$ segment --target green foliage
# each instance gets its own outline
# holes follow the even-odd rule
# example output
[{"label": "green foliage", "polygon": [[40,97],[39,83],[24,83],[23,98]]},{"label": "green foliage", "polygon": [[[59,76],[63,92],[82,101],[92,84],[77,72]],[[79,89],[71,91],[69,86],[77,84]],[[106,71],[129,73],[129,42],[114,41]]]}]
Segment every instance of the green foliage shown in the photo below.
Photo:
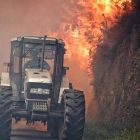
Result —
[{"label": "green foliage", "polygon": [[109,139],[110,140],[140,140],[140,129],[139,132],[135,133],[134,131],[128,132],[122,132],[117,134],[117,133],[113,135],[115,136]]},{"label": "green foliage", "polygon": [[84,136],[83,140],[107,140],[105,139],[109,138],[110,135],[112,135],[112,131],[110,130],[110,134],[108,130],[110,129],[108,128],[106,128],[108,127],[104,125],[106,124],[97,123],[87,122],[85,126]]},{"label": "green foliage", "polygon": [[106,123],[97,123],[87,122],[85,126],[85,128],[83,140],[140,140],[140,129],[136,128],[138,129],[134,128],[134,129],[130,131],[124,130],[126,131],[120,131],[113,129],[111,129],[110,124]]}]

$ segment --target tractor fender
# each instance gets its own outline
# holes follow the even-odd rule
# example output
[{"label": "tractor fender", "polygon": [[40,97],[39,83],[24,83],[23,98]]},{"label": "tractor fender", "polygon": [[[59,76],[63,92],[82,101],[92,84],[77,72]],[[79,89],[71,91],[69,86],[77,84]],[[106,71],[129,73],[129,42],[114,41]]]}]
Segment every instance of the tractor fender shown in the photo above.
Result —
[{"label": "tractor fender", "polygon": [[68,77],[64,76],[62,79],[60,90],[59,94],[58,103],[61,103],[61,99],[62,99],[63,92],[65,89],[69,89],[69,83],[70,85]]},{"label": "tractor fender", "polygon": [[3,72],[1,76],[1,86],[10,86],[10,84],[9,73],[8,72],[6,73]]}]

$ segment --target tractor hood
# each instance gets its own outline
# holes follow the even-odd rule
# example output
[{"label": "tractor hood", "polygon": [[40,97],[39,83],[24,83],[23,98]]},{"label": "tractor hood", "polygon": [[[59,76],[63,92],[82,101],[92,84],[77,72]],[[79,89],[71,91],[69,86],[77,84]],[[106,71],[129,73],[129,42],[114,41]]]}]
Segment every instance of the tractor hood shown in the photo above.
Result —
[{"label": "tractor hood", "polygon": [[52,83],[52,79],[50,74],[48,70],[43,70],[43,72],[40,72],[40,69],[26,69],[25,74],[26,74],[25,77],[25,81],[27,82],[42,83]]}]

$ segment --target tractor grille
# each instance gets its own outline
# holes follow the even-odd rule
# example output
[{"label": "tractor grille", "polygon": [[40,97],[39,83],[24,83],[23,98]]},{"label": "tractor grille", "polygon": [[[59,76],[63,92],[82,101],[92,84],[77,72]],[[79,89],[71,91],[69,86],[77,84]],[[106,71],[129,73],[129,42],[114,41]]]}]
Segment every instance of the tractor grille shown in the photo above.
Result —
[{"label": "tractor grille", "polygon": [[33,102],[33,111],[47,111],[47,103],[41,102]]}]

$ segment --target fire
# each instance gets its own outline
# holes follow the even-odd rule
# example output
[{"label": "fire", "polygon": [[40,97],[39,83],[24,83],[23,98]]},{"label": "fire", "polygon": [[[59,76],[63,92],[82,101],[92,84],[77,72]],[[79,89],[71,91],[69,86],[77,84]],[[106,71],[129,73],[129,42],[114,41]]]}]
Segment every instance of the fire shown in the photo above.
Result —
[{"label": "fire", "polygon": [[131,0],[97,0],[97,3],[104,7],[104,13],[109,13],[115,11],[113,10],[119,7],[121,8],[124,2],[129,2],[130,4]]},{"label": "fire", "polygon": [[113,26],[116,21],[115,15],[116,16],[120,16],[123,12],[124,5],[125,3],[130,4],[132,0],[80,0],[75,4],[75,0],[71,0],[71,4],[73,4],[73,8],[70,9],[68,6],[64,6],[66,12],[63,17],[67,20],[61,25],[60,30],[54,35],[56,36],[63,39],[66,45],[67,53],[66,58],[68,58],[80,61],[81,67],[82,68],[87,68],[91,60],[90,55],[95,53],[98,43],[101,43],[107,36],[107,31]]}]

